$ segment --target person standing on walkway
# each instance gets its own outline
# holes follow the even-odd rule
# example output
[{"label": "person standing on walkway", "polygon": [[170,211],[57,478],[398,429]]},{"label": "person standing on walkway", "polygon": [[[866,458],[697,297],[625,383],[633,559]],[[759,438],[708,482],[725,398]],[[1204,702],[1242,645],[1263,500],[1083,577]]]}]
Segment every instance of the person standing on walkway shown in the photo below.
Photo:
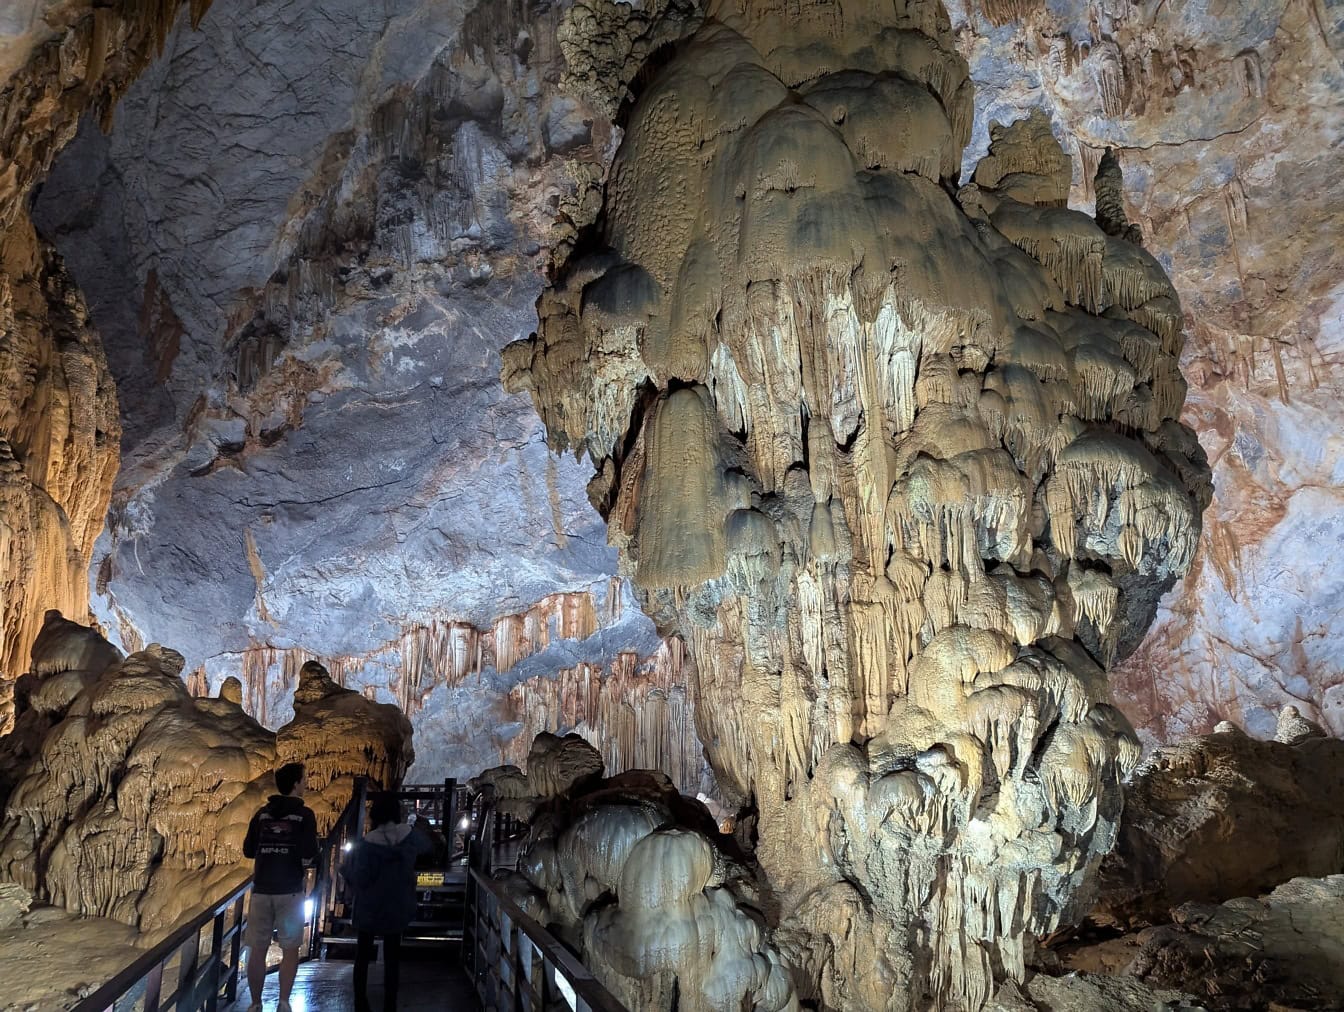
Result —
[{"label": "person standing on walkway", "polygon": [[353,923],[357,933],[357,951],[353,979],[357,1012],[372,1012],[367,995],[368,967],[374,956],[376,935],[383,938],[384,984],[384,1012],[395,1012],[398,986],[401,936],[414,918],[416,910],[416,859],[433,847],[426,833],[403,823],[400,803],[394,794],[375,795],[370,812],[371,831],[354,847],[342,866],[342,874],[354,890]]},{"label": "person standing on walkway", "polygon": [[246,940],[249,947],[247,974],[252,1001],[248,1012],[261,1012],[267,954],[274,933],[282,952],[279,974],[279,1012],[291,1012],[289,1000],[297,970],[304,925],[304,868],[318,856],[319,849],[314,812],[302,802],[306,769],[301,763],[290,763],[275,772],[277,792],[252,818],[243,846],[244,857],[254,860],[253,888],[246,927]]}]

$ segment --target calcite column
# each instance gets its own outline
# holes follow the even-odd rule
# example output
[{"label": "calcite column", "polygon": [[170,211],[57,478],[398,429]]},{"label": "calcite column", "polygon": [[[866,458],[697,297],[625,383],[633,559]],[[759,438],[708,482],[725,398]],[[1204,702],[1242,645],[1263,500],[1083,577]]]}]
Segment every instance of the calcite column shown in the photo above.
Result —
[{"label": "calcite column", "polygon": [[[103,526],[118,462],[120,427],[114,385],[82,299],[55,251],[37,236],[26,216],[21,214],[5,228],[0,241],[0,394],[0,683],[21,673],[49,608],[82,619],[88,612],[88,570],[94,543]],[[7,731],[9,694],[0,686],[0,733]]]},{"label": "calcite column", "polygon": [[578,248],[540,301],[538,335],[507,350],[505,383],[532,392],[555,446],[589,454],[597,472],[590,490],[650,614],[689,642],[699,673],[698,727],[723,790],[757,818],[757,856],[771,886],[776,943],[792,960],[804,994],[835,1008],[981,1007],[997,978],[1023,975],[1024,941],[1072,917],[1090,874],[1115,837],[1122,776],[1139,755],[1132,729],[1109,701],[1105,667],[1137,642],[1162,591],[1190,565],[1208,492],[1208,468],[1192,434],[1176,421],[1186,392],[1176,364],[1182,341],[1177,297],[1153,257],[1065,205],[1071,166],[1041,118],[995,132],[993,150],[964,189],[955,185],[972,117],[972,89],[938,2],[723,0],[635,101],[607,187],[602,227],[591,245]]}]

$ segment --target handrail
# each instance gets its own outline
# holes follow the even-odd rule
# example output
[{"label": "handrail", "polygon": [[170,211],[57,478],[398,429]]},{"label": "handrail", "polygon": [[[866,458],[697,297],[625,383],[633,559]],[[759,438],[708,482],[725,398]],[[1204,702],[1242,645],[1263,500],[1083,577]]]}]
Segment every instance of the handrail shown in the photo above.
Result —
[{"label": "handrail", "polygon": [[361,776],[354,779],[352,795],[325,838],[320,843],[313,889],[310,895],[315,903],[307,955],[311,959],[319,954],[323,936],[331,932],[334,903],[338,888],[339,867],[345,852],[347,842],[358,842],[364,833],[365,809],[368,797],[368,778]]},{"label": "handrail", "polygon": [[[132,1007],[145,1012],[157,1012],[172,1005],[180,1012],[216,1012],[223,997],[225,1006],[236,998],[246,899],[253,885],[250,878],[225,898],[210,905],[74,1007],[73,1012],[121,1012]],[[165,997],[161,995],[165,970],[175,955],[179,957],[176,987]],[[201,928],[212,923],[210,946],[207,952],[201,952]],[[231,907],[234,912],[232,924],[227,926],[226,920]],[[226,942],[229,947],[229,960],[224,962],[223,955]],[[129,995],[132,1004],[117,1004]]]},{"label": "handrail", "polygon": [[474,867],[468,871],[468,900],[463,950],[464,963],[484,1009],[543,1010],[553,1008],[561,1001],[576,1012],[629,1012],[624,1005],[611,994],[571,952],[499,890],[493,880]]}]

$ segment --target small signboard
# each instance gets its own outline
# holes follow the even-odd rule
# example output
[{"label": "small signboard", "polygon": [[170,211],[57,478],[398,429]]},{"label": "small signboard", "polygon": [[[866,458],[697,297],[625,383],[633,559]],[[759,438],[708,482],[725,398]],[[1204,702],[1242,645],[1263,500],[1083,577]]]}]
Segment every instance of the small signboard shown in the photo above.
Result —
[{"label": "small signboard", "polygon": [[417,887],[424,888],[442,887],[445,881],[445,877],[442,871],[427,871],[417,873]]}]

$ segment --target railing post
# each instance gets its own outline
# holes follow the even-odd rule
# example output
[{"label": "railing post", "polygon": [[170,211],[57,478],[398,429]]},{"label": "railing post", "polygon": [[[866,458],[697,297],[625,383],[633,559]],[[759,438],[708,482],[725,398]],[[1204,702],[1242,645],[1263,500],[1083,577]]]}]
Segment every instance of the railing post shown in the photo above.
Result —
[{"label": "railing post", "polygon": [[[445,821],[444,832],[446,840],[445,871],[450,866],[455,849],[455,842],[457,831],[456,778],[446,778],[444,782],[445,796],[443,809]],[[464,842],[466,837],[464,833]]]},{"label": "railing post", "polygon": [[178,949],[178,958],[177,997],[174,1004],[178,1012],[195,1012],[191,1008],[192,1001],[197,983],[196,978],[199,960],[200,934],[199,927],[189,938],[184,940]]},{"label": "railing post", "polygon": [[163,961],[158,961],[146,976],[146,987],[143,1006],[144,1012],[159,1012],[161,988],[163,971]]},{"label": "railing post", "polygon": [[229,904],[225,904],[216,914],[212,922],[211,945],[210,953],[211,963],[215,969],[205,1001],[204,1012],[217,1012],[220,988],[219,971],[223,965],[223,954],[224,924]]},{"label": "railing post", "polygon": [[240,971],[241,951],[245,926],[244,911],[248,893],[244,893],[238,897],[234,905],[234,925],[236,929],[230,940],[230,966],[227,984],[225,990],[225,998],[230,1003],[236,1000],[237,996]]}]

